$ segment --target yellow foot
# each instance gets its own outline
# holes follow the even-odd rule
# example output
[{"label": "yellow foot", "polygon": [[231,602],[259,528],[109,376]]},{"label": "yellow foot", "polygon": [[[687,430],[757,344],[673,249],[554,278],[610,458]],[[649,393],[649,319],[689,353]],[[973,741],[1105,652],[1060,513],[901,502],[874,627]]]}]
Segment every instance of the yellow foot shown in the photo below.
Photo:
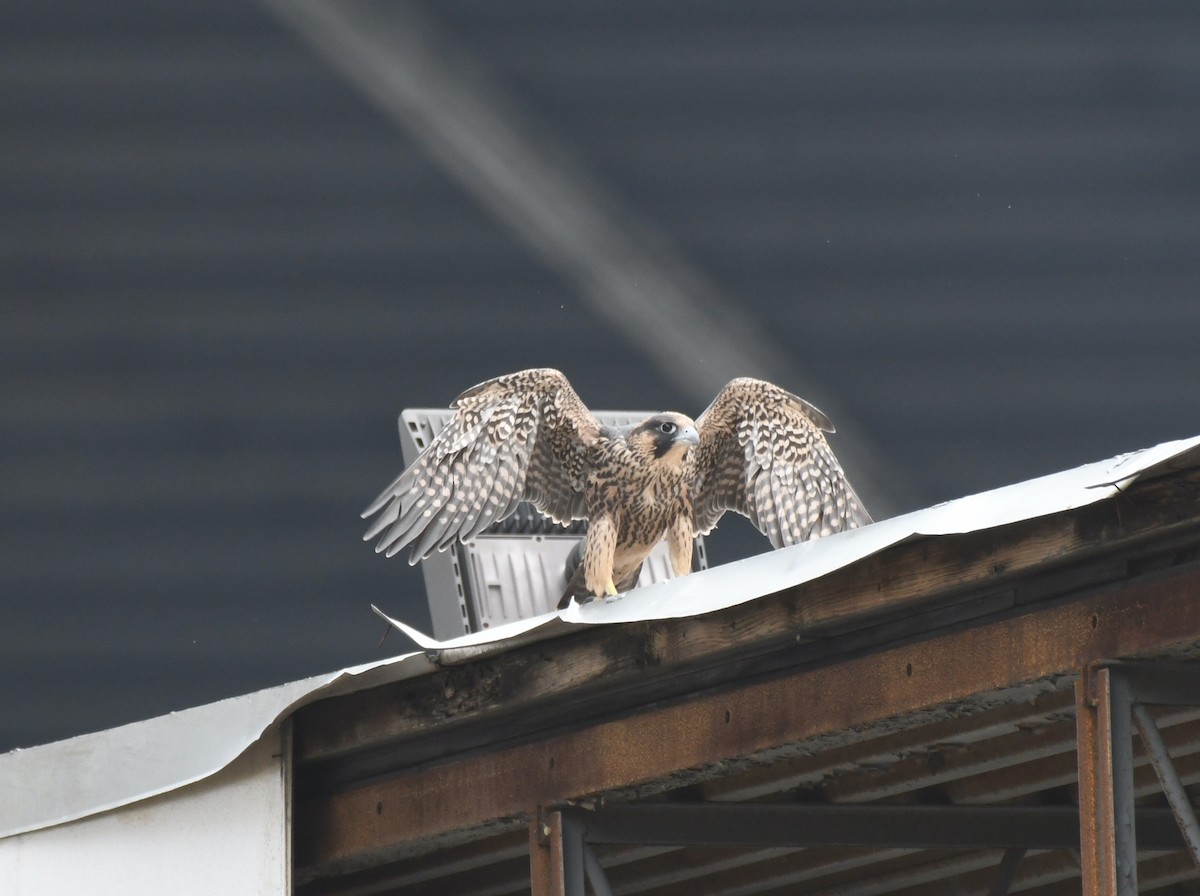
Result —
[{"label": "yellow foot", "polygon": [[610,596],[615,596],[619,594],[612,579],[610,578],[606,581],[605,590],[606,594]]}]

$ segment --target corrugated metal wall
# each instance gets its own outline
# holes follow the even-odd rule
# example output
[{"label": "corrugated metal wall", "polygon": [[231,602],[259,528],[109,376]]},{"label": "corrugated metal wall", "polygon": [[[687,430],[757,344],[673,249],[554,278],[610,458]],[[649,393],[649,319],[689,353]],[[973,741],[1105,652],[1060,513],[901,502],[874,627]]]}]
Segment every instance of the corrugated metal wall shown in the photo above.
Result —
[{"label": "corrugated metal wall", "polygon": [[[0,461],[0,749],[94,729],[380,655],[371,601],[423,626],[420,577],[360,544],[357,512],[400,464],[393,419],[403,406],[441,405],[478,379],[533,363],[561,366],[593,405],[700,408],[646,353],[540,262],[294,34],[257,5],[118,1],[101,5],[52,1],[0,10]],[[1200,7],[1187,2],[978,4],[908,3],[489,3],[449,0],[424,8],[456,60],[462,52],[620,202],[657,228],[811,380],[785,385],[841,412],[839,443],[853,442],[888,471],[876,503],[902,510],[1197,432],[1200,240]],[[740,524],[726,524],[709,546],[716,562],[758,545]]]}]

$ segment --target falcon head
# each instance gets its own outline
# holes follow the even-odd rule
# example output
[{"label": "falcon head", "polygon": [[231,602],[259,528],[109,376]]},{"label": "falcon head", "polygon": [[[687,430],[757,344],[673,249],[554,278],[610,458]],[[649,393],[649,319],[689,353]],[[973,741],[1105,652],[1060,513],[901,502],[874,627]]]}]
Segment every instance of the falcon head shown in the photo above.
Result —
[{"label": "falcon head", "polygon": [[676,413],[664,413],[652,416],[633,428],[627,436],[627,443],[632,450],[647,460],[662,461],[675,465],[682,464],[688,450],[699,444],[699,435],[695,422],[687,416]]}]

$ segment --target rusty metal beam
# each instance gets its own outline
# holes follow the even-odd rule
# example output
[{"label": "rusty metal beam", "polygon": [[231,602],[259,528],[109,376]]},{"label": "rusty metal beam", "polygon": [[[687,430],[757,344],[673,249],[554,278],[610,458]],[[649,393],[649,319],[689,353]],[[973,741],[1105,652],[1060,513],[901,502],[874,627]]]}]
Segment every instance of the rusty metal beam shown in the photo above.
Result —
[{"label": "rusty metal beam", "polygon": [[309,796],[302,805],[303,821],[296,827],[299,863],[334,868],[385,857],[414,840],[434,838],[474,827],[530,817],[532,807],[608,791],[619,791],[707,768],[727,770],[729,760],[757,756],[914,711],[1065,674],[1110,657],[1139,655],[1200,641],[1200,570],[1188,567],[1125,588],[839,663],[789,674],[671,705],[648,707],[631,715],[506,749],[465,758],[339,792]]},{"label": "rusty metal beam", "polygon": [[[1077,688],[1078,763],[1079,768],[1081,853],[1083,896],[1136,896],[1136,863],[1129,865],[1133,854],[1129,839],[1133,822],[1131,816],[1122,817],[1122,812],[1131,808],[1122,788],[1115,786],[1123,765],[1122,747],[1132,748],[1128,736],[1120,743],[1122,708],[1113,693],[1113,678],[1108,668],[1089,668],[1084,671]],[[1123,770],[1131,774],[1131,767]]]}]

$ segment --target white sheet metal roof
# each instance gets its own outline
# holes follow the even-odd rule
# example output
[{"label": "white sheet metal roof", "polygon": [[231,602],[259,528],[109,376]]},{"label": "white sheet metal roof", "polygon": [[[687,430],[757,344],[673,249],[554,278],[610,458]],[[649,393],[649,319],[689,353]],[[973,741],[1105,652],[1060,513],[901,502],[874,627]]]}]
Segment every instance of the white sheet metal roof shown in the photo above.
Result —
[{"label": "white sheet metal roof", "polygon": [[440,643],[396,620],[388,620],[416,642],[422,651],[346,669],[100,732],[0,755],[0,838],[69,822],[173,790],[215,774],[304,703],[424,674],[437,667],[556,635],[577,625],[599,625],[703,615],[808,582],[904,541],[988,529],[1084,506],[1113,496],[1138,479],[1200,465],[1200,437],[1173,442],[946,503],[854,530],[718,567],[694,575],[642,588],[620,597],[590,603]]},{"label": "white sheet metal roof", "polygon": [[809,582],[901,542],[922,537],[935,537],[989,529],[1077,508],[1111,497],[1140,478],[1200,465],[1200,437],[1170,442],[1073,469],[943,503],[857,529],[715,567],[705,572],[648,586],[623,595],[579,605],[573,603],[567,610],[440,642],[375,610],[444,664],[461,662],[480,654],[547,637],[576,624],[610,624],[703,615]]}]

